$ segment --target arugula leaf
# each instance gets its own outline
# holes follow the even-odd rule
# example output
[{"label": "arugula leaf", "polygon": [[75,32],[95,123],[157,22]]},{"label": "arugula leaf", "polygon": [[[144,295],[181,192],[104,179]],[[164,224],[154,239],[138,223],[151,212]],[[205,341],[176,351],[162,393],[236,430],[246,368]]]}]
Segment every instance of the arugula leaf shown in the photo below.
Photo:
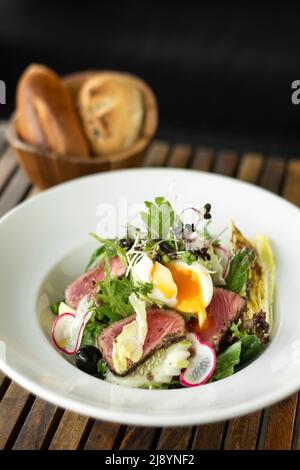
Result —
[{"label": "arugula leaf", "polygon": [[104,246],[104,254],[109,258],[111,258],[117,255],[120,259],[122,263],[126,268],[127,266],[127,261],[126,252],[117,242],[117,241],[112,240],[103,238],[94,233],[90,233],[90,235],[94,237],[100,244],[101,242],[101,247]]},{"label": "arugula leaf", "polygon": [[107,246],[103,245],[99,247],[92,253],[92,254],[87,265],[85,269],[85,271],[86,273],[89,269],[97,260],[100,261],[106,251],[106,247]]},{"label": "arugula leaf", "polygon": [[146,296],[151,293],[153,289],[153,285],[150,283],[136,283],[133,288],[135,292],[135,293],[140,294],[143,296]]},{"label": "arugula leaf", "polygon": [[97,338],[102,331],[107,325],[101,323],[95,319],[95,315],[93,313],[93,315],[86,325],[84,329],[83,335],[81,343],[81,347],[90,345],[95,346],[96,344]]},{"label": "arugula leaf", "polygon": [[115,277],[111,279],[109,265],[109,259],[107,255],[105,255],[105,275],[104,280],[99,282],[96,294],[96,299],[100,305],[100,306],[96,308],[96,315],[99,321],[106,317],[111,322],[115,321],[128,316],[132,313],[132,307],[129,301],[129,295],[134,291],[131,281],[124,277],[120,279]]},{"label": "arugula leaf", "polygon": [[58,315],[59,311],[59,306],[61,302],[62,301],[58,301],[56,302],[49,306],[49,307],[51,311],[54,315]]},{"label": "arugula leaf", "polygon": [[234,367],[239,364],[241,351],[241,340],[238,340],[230,346],[223,352],[217,357],[216,368],[212,376],[211,380],[214,381],[220,380],[233,374],[234,372]]},{"label": "arugula leaf", "polygon": [[252,255],[250,250],[243,248],[235,253],[230,262],[230,267],[229,272],[226,278],[226,288],[236,293],[240,294],[245,286],[247,279],[247,274],[250,264]]}]

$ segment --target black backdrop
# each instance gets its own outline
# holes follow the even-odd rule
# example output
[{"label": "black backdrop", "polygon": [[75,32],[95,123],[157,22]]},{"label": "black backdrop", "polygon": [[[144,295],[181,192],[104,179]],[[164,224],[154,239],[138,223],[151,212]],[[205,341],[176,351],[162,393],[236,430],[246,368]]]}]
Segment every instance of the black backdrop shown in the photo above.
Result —
[{"label": "black backdrop", "polygon": [[300,108],[291,104],[291,82],[300,77],[300,5],[288,2],[268,3],[241,2],[237,4],[188,1],[175,2],[125,1],[68,1],[0,0],[0,78],[7,83],[7,105],[0,105],[0,117],[7,117],[14,107],[14,91],[18,77],[27,64],[34,61],[48,64],[61,74],[87,68],[110,68],[129,71],[140,75],[152,86],[157,95],[160,108],[159,136],[175,141],[182,140],[198,143],[231,146],[293,154],[300,154]]}]

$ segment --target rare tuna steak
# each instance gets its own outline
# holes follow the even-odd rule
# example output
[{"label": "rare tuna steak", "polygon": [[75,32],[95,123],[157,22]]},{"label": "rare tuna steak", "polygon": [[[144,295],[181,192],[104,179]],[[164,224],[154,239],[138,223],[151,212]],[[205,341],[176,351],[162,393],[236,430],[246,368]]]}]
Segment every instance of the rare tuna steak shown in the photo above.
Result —
[{"label": "rare tuna steak", "polygon": [[147,359],[157,350],[164,347],[167,347],[173,343],[178,342],[186,336],[185,322],[182,316],[171,310],[155,308],[147,309],[147,323],[148,329],[143,348],[143,355],[141,359],[138,363],[133,363],[128,360],[128,368],[126,372],[122,374],[117,374],[115,370],[112,357],[113,345],[114,339],[121,333],[124,326],[135,320],[136,314],[132,315],[113,324],[104,330],[98,338],[98,345],[107,364],[111,371],[118,375],[126,375],[136,367]]},{"label": "rare tuna steak", "polygon": [[[93,294],[94,291],[98,282],[104,279],[104,268],[103,264],[92,269],[75,280],[68,286],[65,292],[65,299],[67,304],[71,307],[75,309],[78,305],[80,301],[85,295],[89,294]],[[125,275],[125,268],[117,256],[110,260],[110,271],[112,277]]]},{"label": "rare tuna steak", "polygon": [[245,307],[246,302],[242,297],[235,293],[225,289],[215,287],[212,300],[207,309],[207,319],[199,333],[201,340],[205,341],[214,346],[217,346],[233,321],[237,319]]}]

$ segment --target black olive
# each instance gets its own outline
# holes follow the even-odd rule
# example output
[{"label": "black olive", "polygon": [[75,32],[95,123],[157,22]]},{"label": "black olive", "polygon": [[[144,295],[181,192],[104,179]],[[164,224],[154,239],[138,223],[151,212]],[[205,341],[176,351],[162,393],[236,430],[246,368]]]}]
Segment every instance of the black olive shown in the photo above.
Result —
[{"label": "black olive", "polygon": [[101,358],[101,354],[99,350],[95,347],[93,346],[87,346],[80,348],[77,352],[75,357],[76,365],[79,369],[89,374],[93,374],[97,373],[97,365],[99,361]]}]

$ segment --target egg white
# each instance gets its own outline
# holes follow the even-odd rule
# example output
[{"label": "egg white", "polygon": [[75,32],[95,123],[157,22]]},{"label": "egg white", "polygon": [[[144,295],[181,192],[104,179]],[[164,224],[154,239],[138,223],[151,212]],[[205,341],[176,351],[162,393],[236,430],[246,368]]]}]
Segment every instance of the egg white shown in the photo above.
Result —
[{"label": "egg white", "polygon": [[145,254],[139,261],[135,263],[132,269],[132,275],[135,283],[150,283],[153,287],[151,294],[151,298],[158,301],[171,308],[175,308],[177,303],[176,296],[176,292],[172,297],[168,298],[164,295],[162,291],[160,290],[158,285],[154,285],[153,281],[153,277],[152,273],[153,273],[154,264],[152,260]]}]

